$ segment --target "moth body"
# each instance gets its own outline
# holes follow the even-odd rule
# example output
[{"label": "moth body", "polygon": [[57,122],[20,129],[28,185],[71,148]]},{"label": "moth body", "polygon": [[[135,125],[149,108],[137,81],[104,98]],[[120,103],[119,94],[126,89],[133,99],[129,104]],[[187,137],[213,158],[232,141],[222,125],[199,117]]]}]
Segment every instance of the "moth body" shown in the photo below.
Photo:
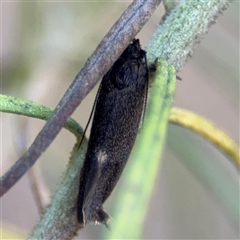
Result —
[{"label": "moth body", "polygon": [[146,57],[146,53],[141,48],[138,40],[132,40],[134,41],[130,44],[111,68],[104,76],[101,83],[96,104],[86,157],[81,171],[78,201],[78,221],[83,226],[88,223],[98,224],[100,223],[107,224],[109,218],[108,214],[104,211],[102,205],[109,196],[117,183],[127,162],[129,156],[134,144],[142,117],[142,113],[145,105],[148,82],[148,71]]}]

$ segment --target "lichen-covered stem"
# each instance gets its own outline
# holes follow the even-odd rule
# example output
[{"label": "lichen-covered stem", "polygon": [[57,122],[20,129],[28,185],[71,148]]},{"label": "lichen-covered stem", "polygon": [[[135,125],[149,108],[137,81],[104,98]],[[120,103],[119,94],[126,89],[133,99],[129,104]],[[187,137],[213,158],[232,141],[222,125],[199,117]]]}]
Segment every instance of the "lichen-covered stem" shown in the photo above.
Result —
[{"label": "lichen-covered stem", "polygon": [[164,59],[166,59],[168,63],[174,66],[177,71],[181,70],[185,64],[189,56],[192,55],[195,44],[200,42],[202,38],[208,31],[211,25],[215,23],[218,16],[227,8],[229,1],[227,0],[215,0],[207,1],[205,0],[191,1],[185,0],[187,1],[179,1],[175,8],[171,10],[170,14],[167,15],[163,23],[158,26],[152,37],[148,43],[147,48],[147,54],[148,62],[150,63],[154,62],[155,58],[158,57]]}]

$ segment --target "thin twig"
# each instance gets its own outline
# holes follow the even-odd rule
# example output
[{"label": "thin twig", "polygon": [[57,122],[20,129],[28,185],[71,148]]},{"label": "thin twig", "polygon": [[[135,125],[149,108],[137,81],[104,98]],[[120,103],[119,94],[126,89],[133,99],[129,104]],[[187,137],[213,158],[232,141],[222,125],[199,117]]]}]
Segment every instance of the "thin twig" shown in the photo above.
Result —
[{"label": "thin twig", "polygon": [[[43,214],[45,208],[50,202],[50,191],[46,184],[42,175],[41,169],[39,164],[36,164],[30,169],[29,174],[29,178],[31,187],[36,203],[39,213],[39,214]],[[27,141],[26,143],[27,135],[27,129],[29,118],[28,118],[21,120],[20,124],[21,125],[17,127],[16,137],[17,135],[17,142],[16,149],[19,154],[20,155],[24,153],[26,151],[27,147]],[[14,99],[16,104],[19,100]],[[12,99],[11,96],[10,99]],[[27,104],[27,102],[24,103]],[[31,106],[31,104],[28,105]]]},{"label": "thin twig", "polygon": [[160,4],[161,0],[151,0],[147,1],[143,0],[136,0],[129,6],[100,43],[92,55],[85,64],[82,70],[78,74],[73,82],[64,95],[54,112],[52,116],[40,132],[33,143],[28,150],[11,168],[1,179],[0,196],[3,196],[26,172],[36,161],[52,142],[60,131],[67,119],[71,115],[87,94],[91,91],[98,81],[107,71],[120,55],[134,37],[140,30],[148,20],[158,5]]},{"label": "thin twig", "polygon": [[38,163],[36,163],[29,171],[29,176],[33,193],[36,203],[39,213],[39,214],[43,214],[46,207],[50,202],[50,191],[46,184],[45,183],[44,178],[43,178],[41,169]]},{"label": "thin twig", "polygon": [[177,108],[173,108],[170,113],[169,121],[174,124],[184,127],[191,130],[195,132],[199,135],[203,137],[211,143],[218,147],[218,148],[230,158],[237,168],[239,171],[240,169],[240,150],[237,144],[225,133],[214,125],[213,123],[199,115],[195,113],[188,111],[184,109]]}]

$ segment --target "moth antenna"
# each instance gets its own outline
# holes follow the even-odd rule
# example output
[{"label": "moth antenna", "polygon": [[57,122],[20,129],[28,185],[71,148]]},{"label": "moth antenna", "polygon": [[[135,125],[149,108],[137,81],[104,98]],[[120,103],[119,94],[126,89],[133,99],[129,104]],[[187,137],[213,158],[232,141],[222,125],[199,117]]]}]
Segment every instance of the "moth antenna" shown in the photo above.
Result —
[{"label": "moth antenna", "polygon": [[[148,93],[149,82],[149,78],[148,69],[147,70],[147,77],[148,75],[145,88],[145,94],[144,105],[142,117],[142,124],[143,124],[145,116],[146,109],[147,105]],[[147,63],[146,54],[145,56],[145,60]]]},{"label": "moth antenna", "polygon": [[97,100],[98,99],[101,87],[101,83],[100,86],[97,92],[97,94],[95,98],[93,106],[91,111],[90,116],[87,123],[85,128],[81,139],[79,144],[78,149],[80,149],[82,143],[87,130],[90,122],[91,120],[96,106]]}]

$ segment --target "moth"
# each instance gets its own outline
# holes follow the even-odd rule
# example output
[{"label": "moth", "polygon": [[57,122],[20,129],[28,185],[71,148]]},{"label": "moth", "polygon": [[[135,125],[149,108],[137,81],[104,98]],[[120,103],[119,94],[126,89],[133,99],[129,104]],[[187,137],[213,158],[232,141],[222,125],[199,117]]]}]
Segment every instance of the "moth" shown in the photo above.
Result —
[{"label": "moth", "polygon": [[78,199],[78,221],[82,227],[87,223],[98,224],[102,223],[106,225],[110,218],[103,208],[103,204],[112,192],[120,177],[126,164],[135,141],[140,125],[146,103],[148,87],[148,69],[147,65],[146,52],[142,50],[138,39],[134,39],[125,50],[102,79],[98,93],[95,102],[95,109],[87,151],[83,166],[80,175],[80,181]]}]

